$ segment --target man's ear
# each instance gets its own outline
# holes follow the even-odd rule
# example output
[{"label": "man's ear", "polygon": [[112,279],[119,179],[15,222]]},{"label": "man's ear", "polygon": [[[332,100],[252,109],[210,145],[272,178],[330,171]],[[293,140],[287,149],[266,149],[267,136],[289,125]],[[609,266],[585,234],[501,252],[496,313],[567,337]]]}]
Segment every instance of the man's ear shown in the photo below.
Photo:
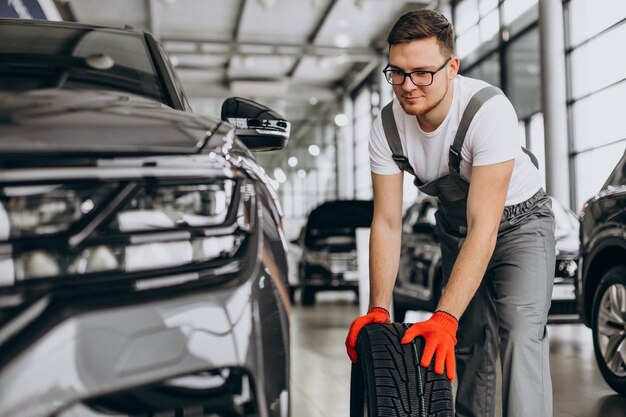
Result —
[{"label": "man's ear", "polygon": [[460,60],[457,56],[453,55],[449,66],[449,79],[453,79],[458,74],[460,67]]}]

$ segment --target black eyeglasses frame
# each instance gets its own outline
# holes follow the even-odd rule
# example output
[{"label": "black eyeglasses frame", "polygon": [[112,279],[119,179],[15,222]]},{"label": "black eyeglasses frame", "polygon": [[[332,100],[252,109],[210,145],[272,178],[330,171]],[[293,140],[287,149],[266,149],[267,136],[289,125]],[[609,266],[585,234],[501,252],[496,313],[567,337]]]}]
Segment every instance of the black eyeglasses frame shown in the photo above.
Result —
[{"label": "black eyeglasses frame", "polygon": [[[452,57],[449,57],[440,67],[433,71],[423,70],[418,70],[409,72],[405,72],[397,68],[390,68],[390,63],[382,70],[388,83],[392,85],[402,85],[408,76],[411,81],[414,85],[420,87],[433,85],[432,84],[434,81],[434,75],[443,69],[451,61]],[[427,73],[431,75],[430,83],[426,84],[417,84],[413,79],[411,75],[415,73]],[[401,83],[392,83],[387,73],[392,71],[400,73],[404,76]]]}]

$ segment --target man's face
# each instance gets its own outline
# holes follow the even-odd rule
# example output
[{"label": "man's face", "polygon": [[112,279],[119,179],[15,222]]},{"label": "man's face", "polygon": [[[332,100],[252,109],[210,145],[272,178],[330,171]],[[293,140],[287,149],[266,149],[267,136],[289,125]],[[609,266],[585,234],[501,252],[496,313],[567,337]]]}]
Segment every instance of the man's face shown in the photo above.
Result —
[{"label": "man's face", "polygon": [[[393,89],[402,107],[407,114],[419,116],[427,113],[437,106],[444,98],[448,90],[450,81],[455,77],[458,70],[458,59],[454,56],[444,68],[434,74],[432,85],[426,86],[416,86],[409,77],[405,77],[404,82],[399,85],[393,85]],[[392,45],[389,52],[389,68],[398,69],[407,73],[419,70],[436,71],[449,57],[443,55],[435,37]]]}]

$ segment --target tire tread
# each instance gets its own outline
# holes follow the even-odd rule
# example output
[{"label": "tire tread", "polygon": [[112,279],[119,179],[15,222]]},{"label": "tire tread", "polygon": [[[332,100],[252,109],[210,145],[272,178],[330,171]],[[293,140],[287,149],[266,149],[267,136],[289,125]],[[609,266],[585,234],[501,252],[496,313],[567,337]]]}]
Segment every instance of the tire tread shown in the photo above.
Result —
[{"label": "tire tread", "polygon": [[[368,416],[373,417],[452,417],[453,413],[451,384],[445,375],[434,374],[433,362],[428,369],[419,366],[419,361],[423,347],[423,339],[417,338],[413,343],[402,345],[400,341],[408,325],[398,323],[391,324],[372,324],[363,328],[357,342],[357,353],[359,360],[353,367],[352,384],[359,388],[351,390],[351,417],[359,417],[363,416],[364,398],[367,398]],[[365,381],[354,381],[360,377]],[[354,368],[359,368],[356,373]]]}]

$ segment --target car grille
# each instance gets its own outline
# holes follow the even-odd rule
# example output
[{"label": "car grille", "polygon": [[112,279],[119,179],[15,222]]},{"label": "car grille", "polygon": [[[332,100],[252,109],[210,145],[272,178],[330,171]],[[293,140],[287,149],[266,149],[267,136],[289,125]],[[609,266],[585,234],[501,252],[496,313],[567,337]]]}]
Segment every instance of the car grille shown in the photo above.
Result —
[{"label": "car grille", "polygon": [[348,252],[339,252],[317,251],[311,251],[308,255],[308,260],[310,264],[320,266],[334,274],[339,274],[350,271],[355,271],[358,269],[356,251]]}]

